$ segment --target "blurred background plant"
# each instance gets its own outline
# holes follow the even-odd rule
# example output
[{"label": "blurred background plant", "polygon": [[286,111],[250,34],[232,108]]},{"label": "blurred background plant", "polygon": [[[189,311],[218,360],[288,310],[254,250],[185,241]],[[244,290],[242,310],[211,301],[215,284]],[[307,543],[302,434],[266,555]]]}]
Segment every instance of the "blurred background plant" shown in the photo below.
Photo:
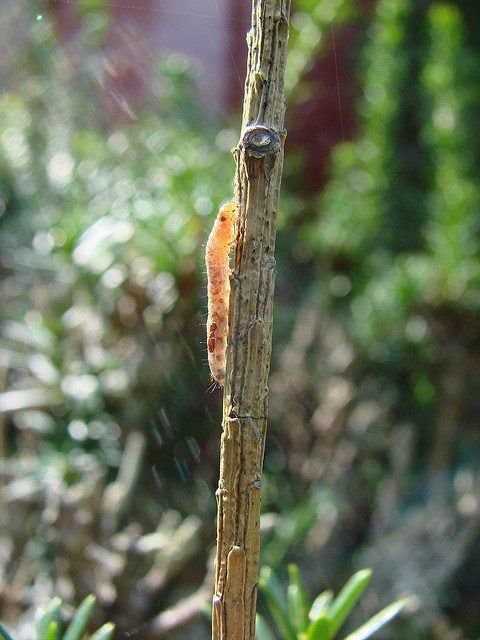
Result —
[{"label": "blurred background plant", "polygon": [[[94,610],[96,601],[95,596],[89,595],[80,604],[77,611],[74,612],[68,625],[64,631],[62,617],[62,601],[58,598],[54,598],[44,610],[39,609],[37,622],[35,626],[34,634],[35,640],[83,640]],[[108,622],[99,628],[92,634],[88,636],[89,640],[110,640],[113,636],[115,629],[113,623]],[[9,632],[0,623],[0,635],[3,640],[14,640]]]},{"label": "blurred background plant", "polygon": [[[222,46],[238,103],[243,62],[235,44],[249,27],[238,1],[229,0],[217,16],[214,5],[165,11],[162,3],[145,0],[135,12],[91,0],[70,4],[6,0],[0,7],[0,232],[2,327],[0,362],[1,535],[0,616],[21,640],[31,639],[35,609],[57,595],[72,607],[94,592],[99,602],[92,624],[113,620],[121,637],[208,638],[208,621],[203,612],[211,590],[210,551],[213,544],[220,410],[218,393],[205,393],[209,383],[203,343],[205,318],[203,245],[218,204],[231,196],[233,169],[228,152],[238,139],[236,103],[220,104],[199,63],[177,52],[153,51],[151,26],[158,17],[177,21],[180,45],[190,46],[184,27],[190,18],[205,31],[212,27]],[[387,626],[383,637],[451,640],[478,636],[480,603],[478,433],[480,358],[479,198],[480,8],[476,0],[425,3],[403,0],[364,2],[298,0],[294,5],[288,76],[289,134],[277,256],[277,299],[262,527],[264,564],[285,583],[287,562],[297,562],[309,593],[340,588],[357,566],[372,566],[374,577],[352,629],[392,601],[413,592],[417,613]]]},{"label": "blurred background plant", "polygon": [[[86,637],[85,632],[89,625],[96,601],[94,595],[89,595],[82,602],[74,613],[70,622],[63,632],[62,614],[61,610],[62,606],[62,601],[58,598],[54,598],[44,610],[40,610],[34,633],[35,640],[82,640]],[[89,640],[110,640],[113,636],[115,626],[110,623],[106,623],[91,635],[88,636]],[[2,640],[13,640],[9,632],[0,623],[0,635]]]}]

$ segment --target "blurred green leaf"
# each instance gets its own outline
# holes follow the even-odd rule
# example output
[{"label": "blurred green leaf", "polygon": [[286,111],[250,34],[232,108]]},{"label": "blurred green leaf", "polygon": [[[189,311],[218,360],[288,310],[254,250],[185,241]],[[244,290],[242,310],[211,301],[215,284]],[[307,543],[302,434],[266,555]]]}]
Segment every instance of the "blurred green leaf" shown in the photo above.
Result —
[{"label": "blurred green leaf", "polygon": [[328,610],[333,600],[334,595],[332,590],[326,590],[318,595],[314,601],[310,609],[309,614],[309,619],[312,621],[316,620],[321,614]]},{"label": "blurred green leaf", "polygon": [[305,587],[301,579],[300,572],[298,566],[294,564],[288,565],[289,583],[287,589],[287,601],[289,617],[293,627],[298,632],[304,630],[308,623],[308,615],[309,605]]},{"label": "blurred green leaf", "polygon": [[62,640],[82,640],[83,636],[87,629],[96,604],[96,598],[92,595],[88,595],[79,606],[64,635]]},{"label": "blurred green leaf", "polygon": [[0,640],[14,640],[10,634],[4,626],[0,623]]},{"label": "blurred green leaf", "polygon": [[60,626],[58,620],[51,620],[45,633],[43,637],[41,636],[38,637],[38,640],[59,640],[60,636]]},{"label": "blurred green leaf", "polygon": [[326,612],[323,612],[314,620],[309,624],[306,635],[307,640],[329,640],[333,637],[332,626]]},{"label": "blurred green leaf", "polygon": [[55,640],[60,630],[61,620],[61,602],[60,598],[53,598],[37,622],[36,628],[38,640]]},{"label": "blurred green leaf", "polygon": [[259,582],[259,586],[266,601],[272,618],[280,631],[286,640],[296,640],[296,634],[293,626],[289,618],[288,610],[282,586],[278,579],[273,572],[267,567],[263,567]]},{"label": "blurred green leaf", "polygon": [[115,628],[115,625],[111,623],[107,623],[91,635],[89,640],[110,640],[113,636]]},{"label": "blurred green leaf", "polygon": [[375,615],[367,622],[356,630],[347,636],[344,640],[366,640],[371,637],[379,630],[399,614],[405,607],[408,603],[409,599],[405,598],[391,604]]},{"label": "blurred green leaf", "polygon": [[332,637],[336,634],[356,604],[371,580],[372,572],[369,568],[359,571],[352,576],[347,582],[336,597],[328,609],[327,615],[330,625]]}]

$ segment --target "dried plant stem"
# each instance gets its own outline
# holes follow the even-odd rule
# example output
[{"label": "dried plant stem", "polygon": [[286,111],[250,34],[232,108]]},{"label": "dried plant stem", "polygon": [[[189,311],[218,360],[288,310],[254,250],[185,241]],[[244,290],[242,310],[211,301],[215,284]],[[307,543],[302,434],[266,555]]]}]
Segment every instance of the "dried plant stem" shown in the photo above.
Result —
[{"label": "dried plant stem", "polygon": [[231,279],[230,307],[219,487],[217,493],[218,512],[215,593],[213,603],[212,640],[253,640],[255,633],[255,617],[260,544],[259,534],[261,481],[268,408],[268,377],[270,365],[275,264],[274,253],[277,213],[283,161],[284,123],[284,78],[290,7],[290,0],[252,0],[252,28],[247,37],[249,51],[241,139],[234,153],[237,166],[235,190],[235,200],[240,204],[234,268]]}]

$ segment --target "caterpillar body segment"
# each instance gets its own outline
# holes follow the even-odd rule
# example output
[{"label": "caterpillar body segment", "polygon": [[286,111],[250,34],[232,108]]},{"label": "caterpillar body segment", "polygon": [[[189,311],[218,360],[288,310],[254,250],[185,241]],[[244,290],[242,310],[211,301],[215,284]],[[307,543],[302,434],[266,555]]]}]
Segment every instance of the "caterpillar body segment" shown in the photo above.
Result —
[{"label": "caterpillar body segment", "polygon": [[208,360],[212,378],[223,387],[225,382],[226,360],[226,352],[228,332],[229,301],[230,291],[230,272],[229,259],[230,249],[234,239],[234,227],[238,206],[233,202],[228,202],[221,205],[207,242],[205,259],[206,260],[208,304],[207,331],[207,342]]}]

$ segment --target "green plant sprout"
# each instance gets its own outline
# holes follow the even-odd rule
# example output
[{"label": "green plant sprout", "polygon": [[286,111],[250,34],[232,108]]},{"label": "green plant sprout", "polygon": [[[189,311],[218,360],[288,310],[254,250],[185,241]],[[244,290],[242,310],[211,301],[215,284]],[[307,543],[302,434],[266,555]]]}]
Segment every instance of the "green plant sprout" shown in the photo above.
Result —
[{"label": "green plant sprout", "polygon": [[[335,598],[331,590],[323,591],[312,603],[308,597],[298,567],[292,564],[288,566],[289,580],[286,596],[280,581],[271,569],[267,568],[262,569],[259,586],[266,602],[271,619],[281,634],[282,640],[333,640],[362,595],[371,580],[372,572],[369,568],[357,572],[348,580]],[[353,632],[346,636],[342,640],[366,640],[394,618],[407,604],[410,598],[406,597],[396,601],[386,607]],[[258,615],[257,640],[275,640],[275,636],[264,618]]]},{"label": "green plant sprout", "polygon": [[[114,627],[113,623],[106,623],[91,635],[86,636],[86,631],[93,613],[96,602],[95,596],[89,595],[82,601],[65,631],[63,633],[63,628],[61,616],[61,609],[62,601],[58,598],[54,598],[41,614],[36,624],[36,633],[35,640],[87,640],[109,640],[113,637]],[[14,640],[14,639],[0,622],[0,640]]]}]

